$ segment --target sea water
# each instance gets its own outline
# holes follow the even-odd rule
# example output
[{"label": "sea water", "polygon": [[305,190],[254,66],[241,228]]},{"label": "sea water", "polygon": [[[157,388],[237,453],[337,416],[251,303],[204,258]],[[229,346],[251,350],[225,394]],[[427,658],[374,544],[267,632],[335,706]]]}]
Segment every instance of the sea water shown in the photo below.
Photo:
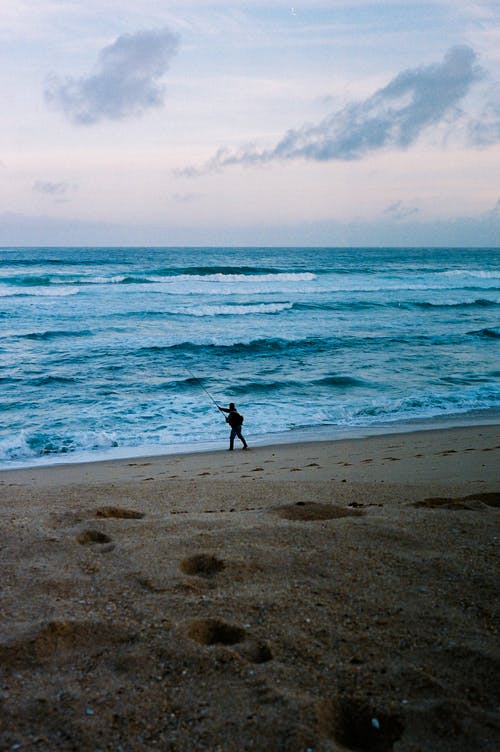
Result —
[{"label": "sea water", "polygon": [[500,257],[496,249],[176,248],[0,248],[0,467],[162,452],[208,446],[226,446],[228,427],[215,405],[234,401],[245,417],[243,429],[249,443],[292,440],[296,436],[334,436],[375,429],[388,432],[411,423],[452,419],[472,423],[498,419],[500,403],[499,364]]}]

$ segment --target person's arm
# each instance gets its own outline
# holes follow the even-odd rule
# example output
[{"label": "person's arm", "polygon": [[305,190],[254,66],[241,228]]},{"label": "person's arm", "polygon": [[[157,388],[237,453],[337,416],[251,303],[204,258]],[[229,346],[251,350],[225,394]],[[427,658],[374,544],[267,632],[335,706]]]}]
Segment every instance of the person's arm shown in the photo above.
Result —
[{"label": "person's arm", "polygon": [[226,413],[228,413],[232,411],[228,408],[221,407],[220,405],[217,405],[218,409]]}]

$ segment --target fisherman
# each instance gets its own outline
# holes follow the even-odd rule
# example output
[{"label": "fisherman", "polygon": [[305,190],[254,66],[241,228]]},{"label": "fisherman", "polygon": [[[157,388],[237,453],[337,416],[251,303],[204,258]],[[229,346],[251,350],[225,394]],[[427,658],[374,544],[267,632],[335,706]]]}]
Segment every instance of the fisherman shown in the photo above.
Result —
[{"label": "fisherman", "polygon": [[243,417],[236,409],[235,404],[231,402],[228,409],[217,405],[217,406],[221,411],[228,414],[226,421],[231,427],[229,450],[233,450],[235,437],[239,438],[243,444],[243,449],[247,449],[248,445],[241,432],[241,427],[243,423]]}]

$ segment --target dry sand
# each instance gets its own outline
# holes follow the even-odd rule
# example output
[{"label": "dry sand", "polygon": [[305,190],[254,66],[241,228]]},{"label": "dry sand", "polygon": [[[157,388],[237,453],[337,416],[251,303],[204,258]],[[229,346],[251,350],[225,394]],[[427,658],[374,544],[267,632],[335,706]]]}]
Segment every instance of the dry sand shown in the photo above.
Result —
[{"label": "dry sand", "polygon": [[499,427],[483,426],[343,441],[268,447],[241,451],[171,456],[2,472],[0,476],[1,525],[0,740],[1,750],[110,750],[126,752],[145,750],[299,751],[492,752],[500,748],[497,543],[499,492]]}]

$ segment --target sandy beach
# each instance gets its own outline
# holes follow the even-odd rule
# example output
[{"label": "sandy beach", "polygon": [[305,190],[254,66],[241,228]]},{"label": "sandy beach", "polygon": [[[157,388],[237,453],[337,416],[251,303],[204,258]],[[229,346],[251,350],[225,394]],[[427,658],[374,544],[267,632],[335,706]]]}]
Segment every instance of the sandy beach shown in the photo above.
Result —
[{"label": "sandy beach", "polygon": [[500,436],[498,426],[479,426],[327,442],[295,444],[225,451],[0,471],[1,529],[0,750],[231,751],[492,752],[500,747],[498,605],[498,530]]}]

